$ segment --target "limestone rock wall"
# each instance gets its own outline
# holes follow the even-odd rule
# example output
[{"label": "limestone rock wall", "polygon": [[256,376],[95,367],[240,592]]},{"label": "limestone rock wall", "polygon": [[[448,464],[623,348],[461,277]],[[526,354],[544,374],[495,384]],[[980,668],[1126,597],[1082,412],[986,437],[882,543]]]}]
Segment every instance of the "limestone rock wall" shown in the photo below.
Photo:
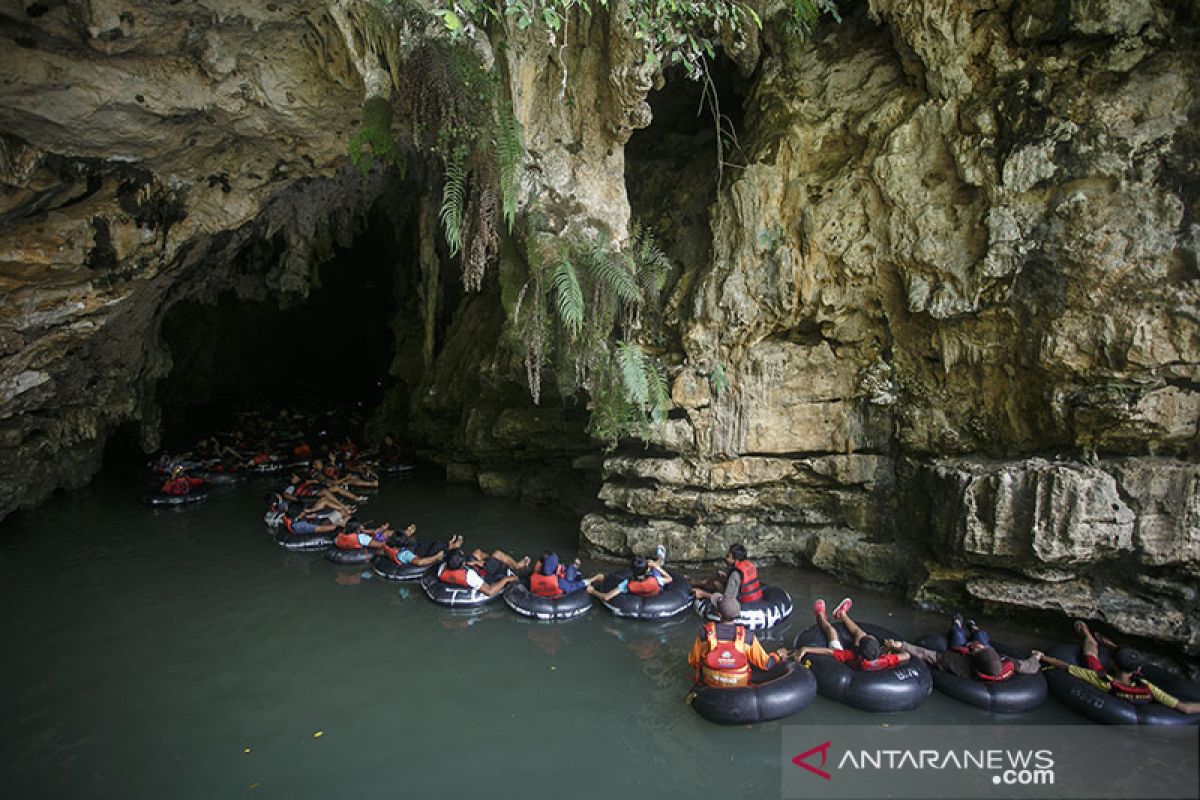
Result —
[{"label": "limestone rock wall", "polygon": [[[682,209],[670,209],[669,181],[656,181],[639,200],[648,218],[679,222],[665,240],[682,262],[662,334],[675,409],[650,448],[629,447],[599,463],[578,407],[530,404],[502,338],[504,306],[521,286],[528,248],[571,229],[627,233],[626,142],[651,119],[645,94],[660,80],[637,41],[603,15],[572,17],[563,39],[512,30],[474,41],[495,65],[524,129],[528,153],[521,209],[538,222],[527,236],[509,237],[481,295],[446,295],[447,277],[424,288],[439,331],[427,363],[407,339],[394,367],[410,391],[389,404],[456,476],[493,492],[539,500],[572,492],[603,507],[582,520],[583,544],[597,554],[620,555],[665,540],[680,561],[712,560],[733,540],[744,540],[758,557],[813,564],[851,579],[904,587],[916,601],[1095,615],[1123,630],[1200,653],[1197,481],[1200,427],[1200,64],[1195,3],[1004,0],[959,4],[877,0],[845,4],[842,24],[826,23],[801,47],[774,20],[781,3],[760,3],[768,26],[738,50],[737,68],[748,82],[735,167],[725,169],[702,236],[686,234],[714,189],[699,179],[697,154],[681,153]],[[149,446],[158,432],[153,382],[173,366],[157,335],[163,312],[175,301],[228,291],[289,303],[309,290],[321,259],[354,236],[369,208],[383,200],[421,233],[420,259],[445,260],[434,243],[436,187],[347,169],[345,150],[363,99],[387,77],[358,47],[341,2],[38,2],[0,1],[0,515],[91,476],[108,430],[138,420]],[[635,170],[671,163],[660,148]],[[603,486],[589,495],[586,478],[603,470]]]},{"label": "limestone rock wall", "polygon": [[585,518],[582,535],[597,553],[644,549],[663,538],[683,560],[712,559],[737,539],[763,558],[806,561],[865,581],[903,586],[920,602],[1056,611],[1105,619],[1127,633],[1171,641],[1191,653],[1200,652],[1196,493],[1200,414],[1200,291],[1198,201],[1200,92],[1195,11],[1170,3],[1100,4],[1021,2],[949,4],[876,1],[821,29],[810,48],[791,47],[768,27],[757,81],[745,102],[744,166],[723,186],[711,211],[712,263],[672,301],[681,350],[671,398],[685,416],[662,426],[659,445],[673,456],[621,456],[605,463],[604,511]]},{"label": "limestone rock wall", "polygon": [[[86,484],[98,465],[107,432],[124,421],[141,421],[147,446],[159,435],[153,383],[173,366],[157,335],[162,313],[176,300],[231,288],[257,296],[303,296],[321,256],[353,235],[358,219],[384,190],[383,182],[339,169],[362,90],[322,2],[251,4],[208,2],[182,5],[153,2],[0,2],[0,247],[0,513],[39,501],[57,487]],[[277,238],[283,243],[281,260],[264,265],[249,255],[256,243]]]}]

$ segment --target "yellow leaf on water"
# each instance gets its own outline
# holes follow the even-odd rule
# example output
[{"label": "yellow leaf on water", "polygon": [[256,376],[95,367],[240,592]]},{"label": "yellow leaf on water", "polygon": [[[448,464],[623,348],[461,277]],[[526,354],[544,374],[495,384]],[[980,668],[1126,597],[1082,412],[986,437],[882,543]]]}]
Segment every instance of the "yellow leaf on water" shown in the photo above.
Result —
[{"label": "yellow leaf on water", "polygon": [[323,736],[324,735],[324,731],[317,731],[313,733],[313,738],[319,738]]},{"label": "yellow leaf on water", "polygon": [[245,747],[243,750],[243,752],[248,754],[249,753],[251,752],[251,747]]}]

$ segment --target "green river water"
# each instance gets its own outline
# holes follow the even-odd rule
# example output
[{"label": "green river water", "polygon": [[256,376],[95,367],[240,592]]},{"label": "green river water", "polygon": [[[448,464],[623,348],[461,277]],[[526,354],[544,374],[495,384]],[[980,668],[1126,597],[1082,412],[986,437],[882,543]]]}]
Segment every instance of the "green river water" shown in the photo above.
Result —
[{"label": "green river water", "polygon": [[[779,797],[782,725],[988,723],[996,717],[938,694],[910,713],[881,718],[818,697],[810,708],[785,721],[740,728],[722,728],[703,720],[683,702],[689,688],[686,654],[698,627],[692,614],[662,625],[617,620],[599,605],[582,619],[560,624],[526,622],[502,604],[467,617],[433,605],[415,584],[398,585],[362,576],[363,567],[334,567],[318,553],[288,553],[275,545],[262,522],[264,482],[214,492],[208,502],[182,510],[154,511],[141,504],[132,481],[108,476],[77,492],[58,494],[38,510],[14,514],[0,524],[0,589],[4,614],[0,677],[5,687],[0,733],[0,784],[6,797],[118,798],[317,797],[525,796],[539,786],[572,798],[712,797]],[[415,520],[425,535],[463,533],[468,546],[502,547],[518,556],[550,546],[569,558],[575,551],[577,528],[573,519],[422,476],[386,482],[362,515],[399,525]],[[889,595],[848,588],[816,572],[774,566],[764,576],[792,592],[797,611],[774,639],[787,642],[812,620],[807,608],[816,595],[833,602],[852,591],[858,618],[888,625],[909,636],[945,627],[944,616],[913,610]],[[1053,702],[1013,722],[1078,723],[1080,718]],[[993,626],[997,639],[1032,644],[1029,632]]]}]

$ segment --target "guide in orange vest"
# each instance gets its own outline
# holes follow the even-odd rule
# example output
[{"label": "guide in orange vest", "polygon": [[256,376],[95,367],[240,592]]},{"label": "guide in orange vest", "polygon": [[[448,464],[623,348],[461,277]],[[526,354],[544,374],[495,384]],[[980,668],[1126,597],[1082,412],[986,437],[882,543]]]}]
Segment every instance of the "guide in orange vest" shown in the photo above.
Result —
[{"label": "guide in orange vest", "polygon": [[689,664],[695,669],[695,683],[717,688],[733,688],[749,686],[752,667],[765,672],[770,670],[788,658],[788,651],[783,648],[768,654],[754,635],[735,622],[741,614],[741,604],[734,598],[716,594],[710,600],[722,619],[719,623],[709,622],[703,625],[688,657]]}]

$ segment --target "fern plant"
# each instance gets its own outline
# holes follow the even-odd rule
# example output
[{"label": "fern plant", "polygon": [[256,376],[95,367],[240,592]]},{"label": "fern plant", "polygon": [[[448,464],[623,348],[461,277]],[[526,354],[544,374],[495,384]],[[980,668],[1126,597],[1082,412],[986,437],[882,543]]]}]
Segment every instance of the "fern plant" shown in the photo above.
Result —
[{"label": "fern plant", "polygon": [[466,170],[462,153],[457,151],[446,161],[443,191],[443,198],[439,215],[451,257],[458,254],[462,248],[462,235],[466,188]]},{"label": "fern plant", "polygon": [[615,247],[602,235],[560,240],[546,259],[531,251],[528,280],[521,289],[509,323],[510,341],[524,359],[531,396],[538,402],[541,395],[541,371],[552,365],[557,387],[563,398],[582,392],[588,396],[591,413],[589,432],[611,449],[623,436],[649,437],[651,423],[664,419],[670,404],[665,371],[637,340],[642,313],[656,307],[672,267],[648,231],[634,224],[630,241],[622,248]]}]

